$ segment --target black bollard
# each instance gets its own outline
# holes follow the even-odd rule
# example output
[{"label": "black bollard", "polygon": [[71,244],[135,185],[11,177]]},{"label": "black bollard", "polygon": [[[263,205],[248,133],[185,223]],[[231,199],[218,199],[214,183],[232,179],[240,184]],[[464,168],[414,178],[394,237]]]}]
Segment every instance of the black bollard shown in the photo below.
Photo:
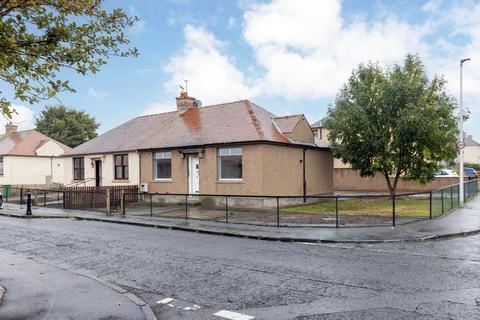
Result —
[{"label": "black bollard", "polygon": [[28,192],[27,195],[27,204],[26,215],[32,215],[32,201],[31,192]]}]

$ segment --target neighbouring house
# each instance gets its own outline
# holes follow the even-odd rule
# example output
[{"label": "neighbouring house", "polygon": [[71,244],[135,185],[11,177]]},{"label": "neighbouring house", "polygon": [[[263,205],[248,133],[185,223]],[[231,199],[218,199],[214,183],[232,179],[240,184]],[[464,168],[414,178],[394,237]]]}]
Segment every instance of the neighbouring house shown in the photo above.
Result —
[{"label": "neighbouring house", "polygon": [[0,135],[0,185],[29,185],[46,186],[52,184],[61,184],[64,180],[64,171],[62,155],[71,149],[69,147],[34,130],[17,131],[17,126],[9,122],[5,127],[5,134]]},{"label": "neighbouring house", "polygon": [[[351,192],[356,193],[387,193],[388,189],[386,181],[383,175],[378,174],[373,177],[361,177],[358,171],[352,169],[350,164],[342,162],[340,159],[334,158],[334,168],[333,172],[334,182],[334,191],[337,193]],[[408,181],[400,180],[397,187],[397,192],[421,192],[434,190],[446,186],[458,183],[458,178],[452,177],[438,177],[431,182],[425,185],[419,183],[414,181]],[[324,143],[329,144],[329,130],[324,127],[324,123],[325,119],[321,119],[311,125],[315,138],[316,144]],[[477,155],[477,160],[480,155],[480,145],[473,140],[470,136],[466,136],[465,141],[467,146],[471,145],[472,150],[469,150],[472,156]],[[470,162],[466,160],[464,162]]]},{"label": "neighbouring house", "polygon": [[118,183],[141,184],[148,192],[169,193],[251,195],[288,195],[295,196],[325,194],[333,193],[332,160],[331,150],[326,143],[315,144],[312,129],[303,115],[279,117],[247,100],[202,107],[197,100],[183,92],[177,99],[177,111],[137,117],[77,147],[67,154],[65,176],[72,181],[90,180],[89,185],[114,185]]},{"label": "neighbouring house", "polygon": [[474,140],[472,135],[466,135],[464,139],[465,144],[464,151],[464,162],[468,163],[479,164],[480,164],[480,143]]},{"label": "neighbouring house", "polygon": [[[324,143],[329,144],[328,136],[329,134],[329,130],[324,127],[324,120],[326,119],[321,119],[311,125],[315,138],[315,143],[317,144]],[[348,164],[343,163],[340,159],[336,158],[334,158],[334,168],[350,168],[352,167]]]}]

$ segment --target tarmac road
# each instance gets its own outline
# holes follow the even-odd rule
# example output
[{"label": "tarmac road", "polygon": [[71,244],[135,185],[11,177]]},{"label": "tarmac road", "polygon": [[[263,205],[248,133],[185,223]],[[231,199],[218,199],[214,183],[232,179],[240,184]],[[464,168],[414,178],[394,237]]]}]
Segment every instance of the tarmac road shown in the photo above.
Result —
[{"label": "tarmac road", "polygon": [[[5,249],[70,270],[89,274],[117,284],[132,291],[148,303],[160,319],[223,319],[213,314],[223,311],[239,313],[239,319],[289,319],[480,319],[480,307],[475,306],[475,298],[480,297],[480,236],[411,243],[360,245],[318,245],[264,241],[97,222],[60,219],[18,219],[1,217],[0,222],[0,249]],[[0,266],[9,263],[1,259]]]}]

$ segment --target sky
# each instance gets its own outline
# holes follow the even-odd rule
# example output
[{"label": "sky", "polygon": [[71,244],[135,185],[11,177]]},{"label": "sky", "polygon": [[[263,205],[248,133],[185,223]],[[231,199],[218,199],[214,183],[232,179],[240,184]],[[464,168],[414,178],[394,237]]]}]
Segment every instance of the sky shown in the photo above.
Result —
[{"label": "sky", "polygon": [[[138,16],[139,20],[127,33],[132,45],[139,49],[140,55],[136,58],[113,58],[95,75],[82,76],[69,73],[60,73],[60,79],[68,79],[77,92],[60,94],[59,98],[63,103],[91,114],[101,123],[100,134],[136,116],[175,110],[175,97],[181,92],[179,87],[187,78],[189,95],[201,100],[204,106],[243,99],[248,99],[280,116],[303,113],[311,123],[325,116],[329,105],[334,104],[336,94],[358,64],[373,61],[385,66],[402,62],[407,53],[416,53],[422,58],[430,76],[441,75],[445,77],[449,93],[459,100],[459,59],[467,57],[473,59],[464,65],[464,104],[472,113],[466,124],[466,131],[480,139],[480,1],[345,0],[118,0],[105,2],[107,8],[120,7],[130,14]],[[34,120],[45,106],[57,101],[29,105],[20,101],[13,101],[18,114],[14,119],[22,130],[34,127]],[[11,96],[11,90],[0,82],[0,90]]]}]

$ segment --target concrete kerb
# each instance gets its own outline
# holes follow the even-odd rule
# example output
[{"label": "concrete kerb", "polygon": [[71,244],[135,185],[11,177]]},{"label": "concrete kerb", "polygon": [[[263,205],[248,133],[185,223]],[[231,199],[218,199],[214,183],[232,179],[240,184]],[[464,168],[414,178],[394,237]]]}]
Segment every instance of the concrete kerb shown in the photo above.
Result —
[{"label": "concrete kerb", "polygon": [[110,219],[106,218],[90,217],[69,215],[67,216],[41,215],[31,216],[27,216],[19,214],[4,213],[0,213],[1,216],[17,218],[42,218],[46,219],[53,218],[57,218],[70,219],[82,221],[95,221],[130,225],[155,228],[193,232],[205,234],[218,235],[251,239],[270,241],[290,242],[315,243],[389,243],[426,241],[447,238],[466,236],[480,233],[480,229],[471,230],[445,234],[435,234],[422,237],[407,239],[363,239],[359,240],[351,239],[317,239],[279,236],[257,235],[253,235],[240,232],[228,231],[222,230],[206,229],[198,227],[190,227],[156,223],[156,224],[140,222]]}]

